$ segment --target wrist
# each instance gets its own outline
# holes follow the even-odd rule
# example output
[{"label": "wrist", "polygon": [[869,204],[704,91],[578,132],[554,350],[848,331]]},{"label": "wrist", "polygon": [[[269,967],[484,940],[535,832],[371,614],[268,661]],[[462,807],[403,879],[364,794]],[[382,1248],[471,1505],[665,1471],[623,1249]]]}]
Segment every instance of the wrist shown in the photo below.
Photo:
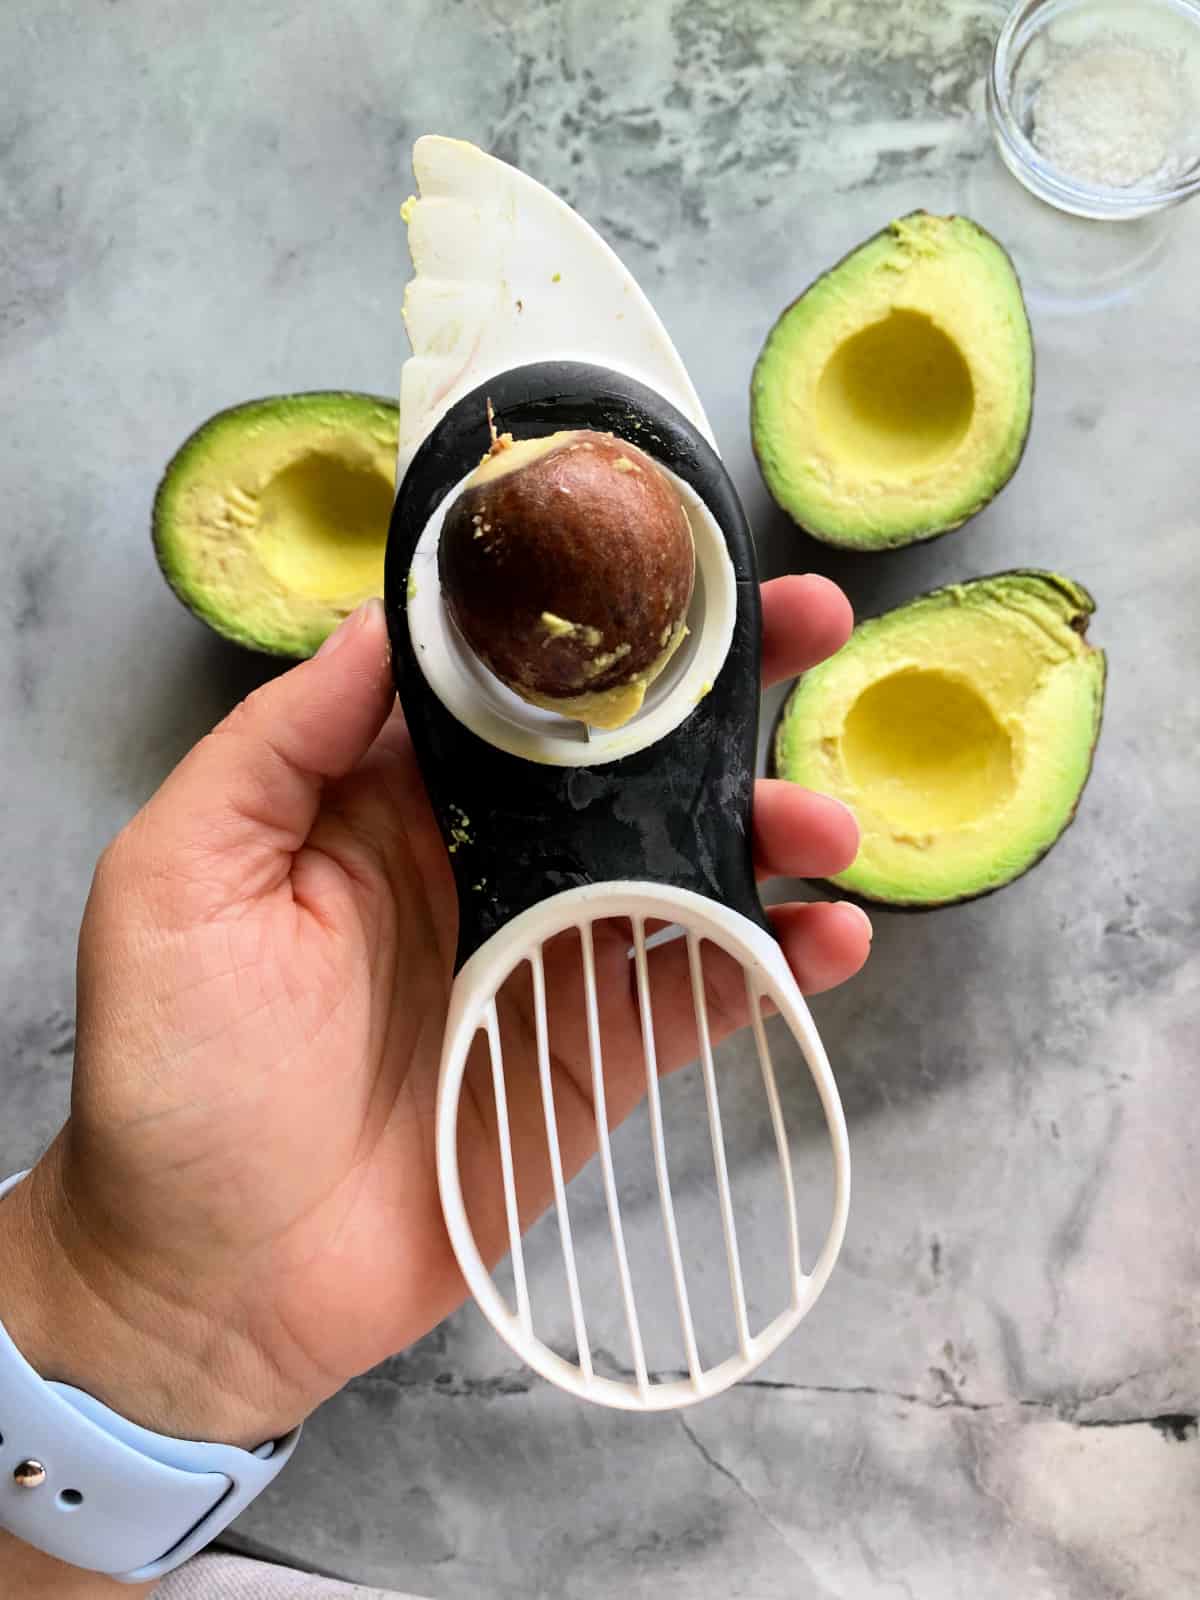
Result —
[{"label": "wrist", "polygon": [[153,1582],[131,1586],[94,1572],[71,1566],[38,1550],[0,1529],[0,1580],[5,1594],[20,1596],[22,1600],[129,1600],[150,1595],[155,1587]]},{"label": "wrist", "polygon": [[173,1437],[253,1448],[286,1432],[299,1421],[251,1347],[222,1314],[184,1296],[163,1294],[142,1274],[102,1247],[70,1198],[63,1174],[60,1148],[55,1146],[24,1181],[0,1200],[0,1318],[17,1348],[41,1377],[74,1385],[139,1426]]}]

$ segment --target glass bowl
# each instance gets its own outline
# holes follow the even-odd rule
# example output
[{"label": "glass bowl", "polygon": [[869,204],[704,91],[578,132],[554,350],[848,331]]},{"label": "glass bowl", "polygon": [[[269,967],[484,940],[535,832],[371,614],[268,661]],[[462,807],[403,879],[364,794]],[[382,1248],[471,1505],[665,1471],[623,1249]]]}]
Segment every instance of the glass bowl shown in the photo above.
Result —
[{"label": "glass bowl", "polygon": [[1146,216],[1200,192],[1200,3],[1196,0],[1024,0],[1009,13],[995,45],[987,87],[989,116],[999,152],[1006,165],[1030,191],[1059,209],[1093,219],[1121,220]]}]

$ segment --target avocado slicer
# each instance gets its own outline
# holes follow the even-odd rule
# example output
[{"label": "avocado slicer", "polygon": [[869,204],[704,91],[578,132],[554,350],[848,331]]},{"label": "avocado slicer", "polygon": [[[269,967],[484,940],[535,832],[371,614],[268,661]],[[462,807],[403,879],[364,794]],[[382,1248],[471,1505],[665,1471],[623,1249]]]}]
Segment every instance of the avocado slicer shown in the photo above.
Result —
[{"label": "avocado slicer", "polygon": [[[827,1056],[757,895],[749,830],[758,726],[760,609],[751,532],[692,385],[663,327],[625,267],[574,210],[527,176],[461,141],[423,137],[413,151],[420,196],[405,207],[414,266],[403,309],[414,353],[403,369],[397,490],[387,550],[386,603],[397,690],[456,877],[459,938],[436,1104],[437,1169],[446,1227],[467,1285],[495,1330],[530,1369],[583,1399],[630,1410],[664,1410],[697,1402],[743,1378],[776,1350],[818,1299],[842,1245],[849,1201],[849,1157],[844,1116]],[[523,703],[485,669],[457,635],[439,595],[436,548],[443,514],[490,446],[489,405],[498,430],[521,439],[579,427],[612,433],[640,446],[674,481],[693,526],[697,572],[687,638],[628,725],[598,731]],[[646,1308],[630,1264],[619,1150],[610,1136],[596,929],[603,923],[610,948],[613,922],[628,933],[626,1004],[636,1007],[657,1209],[677,1329],[678,1362],[663,1372],[648,1365]],[[712,946],[740,966],[785,1213],[767,1220],[788,1260],[784,1302],[763,1312],[747,1294],[739,1241],[749,1224],[734,1205],[704,954]],[[717,1238],[689,1238],[680,1220],[658,1079],[654,976],[659,943],[683,940],[694,1021],[723,1251],[732,1345],[705,1363],[697,1333],[697,1296],[711,1292]],[[562,936],[578,948],[580,1011],[571,1024],[585,1045],[608,1237],[598,1247],[608,1252],[632,1359],[627,1370],[600,1356],[589,1333],[590,1305],[568,1201],[553,1066],[562,995],[547,995],[546,943]],[[513,1137],[508,1111],[512,1072],[536,1070],[573,1349],[539,1334],[518,1211],[518,1175],[528,1142]],[[832,1215],[811,1261],[802,1260],[793,1156],[763,1010],[775,1010],[801,1050],[823,1112],[832,1156]],[[468,1058],[490,1060],[497,1192],[502,1193],[513,1304],[481,1255],[465,1199],[458,1136]],[[520,1065],[497,998],[509,979],[530,985],[532,1025]]]}]

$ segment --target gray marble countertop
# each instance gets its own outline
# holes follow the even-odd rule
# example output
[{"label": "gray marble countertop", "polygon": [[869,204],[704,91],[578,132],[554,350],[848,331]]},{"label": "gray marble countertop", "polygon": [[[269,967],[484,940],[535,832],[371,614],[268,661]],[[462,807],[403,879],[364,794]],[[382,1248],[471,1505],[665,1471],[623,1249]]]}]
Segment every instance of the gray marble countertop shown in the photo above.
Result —
[{"label": "gray marble countertop", "polygon": [[[1200,1360],[1200,937],[1200,693],[1200,315],[1195,294],[1200,207],[1156,225],[1104,232],[1043,213],[996,168],[983,127],[981,85],[997,8],[971,0],[623,0],[603,8],[578,0],[343,0],[336,6],[278,0],[12,0],[0,10],[0,470],[8,567],[0,706],[3,753],[0,1169],[31,1160],[63,1116],[70,1070],[75,929],[97,852],[179,756],[265,670],[193,624],[157,578],[148,540],[148,508],[160,467],[186,432],[217,408],[256,394],[333,385],[394,393],[404,347],[398,307],[408,264],[399,214],[413,137],[430,129],[472,138],[558,189],[612,240],[658,305],[689,366],[758,530],[766,570],[828,570],[866,612],[947,580],[1028,564],[1061,568],[1093,589],[1111,670],[1106,727],[1079,820],[1040,869],[993,899],[923,917],[880,915],[870,969],[815,1007],[848,1103],[857,1184],[845,1257],[817,1311],[757,1380],[684,1415],[645,1420],[581,1407],[520,1371],[472,1308],[347,1390],[316,1417],[293,1468],[239,1526],[243,1540],[324,1570],[439,1597],[739,1596],[760,1600],[1180,1600],[1200,1589]],[[852,563],[803,540],[772,511],[753,467],[747,431],[748,373],[768,325],[785,302],[868,232],[915,205],[971,213],[1013,246],[1029,290],[1040,366],[1031,446],[1015,482],[969,529],[931,547]]]}]

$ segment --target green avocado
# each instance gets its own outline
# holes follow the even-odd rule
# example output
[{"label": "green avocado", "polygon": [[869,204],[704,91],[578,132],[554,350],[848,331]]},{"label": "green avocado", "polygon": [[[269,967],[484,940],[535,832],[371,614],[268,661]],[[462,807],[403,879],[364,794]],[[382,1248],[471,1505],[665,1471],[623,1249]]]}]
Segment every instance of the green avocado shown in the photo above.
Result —
[{"label": "green avocado", "polygon": [[899,906],[930,907],[973,898],[1007,884],[1038,862],[1071,822],[1089,774],[1102,715],[1106,667],[1104,654],[1085,639],[1095,602],[1083,587],[1055,573],[1015,571],[941,588],[858,626],[840,653],[802,675],[784,705],[774,739],[775,775],[835,796],[857,813],[862,838],[856,862],[832,881],[863,899]]},{"label": "green avocado", "polygon": [[961,525],[986,505],[1011,477],[1021,457],[1030,425],[1034,368],[1032,336],[1018,278],[1004,249],[969,219],[916,212],[891,224],[830,270],[785,310],[768,335],[751,379],[751,421],[754,448],[766,485],[779,506],[806,531],[828,544],[864,551],[892,548],[935,537]]},{"label": "green avocado", "polygon": [[159,485],[153,508],[153,539],[160,567],[177,596],[199,617],[228,639],[261,651],[293,658],[310,656],[340,621],[366,598],[383,593],[384,555],[394,493],[399,408],[386,400],[354,392],[324,391],[262,398],[218,413],[188,438],[169,463]]}]

